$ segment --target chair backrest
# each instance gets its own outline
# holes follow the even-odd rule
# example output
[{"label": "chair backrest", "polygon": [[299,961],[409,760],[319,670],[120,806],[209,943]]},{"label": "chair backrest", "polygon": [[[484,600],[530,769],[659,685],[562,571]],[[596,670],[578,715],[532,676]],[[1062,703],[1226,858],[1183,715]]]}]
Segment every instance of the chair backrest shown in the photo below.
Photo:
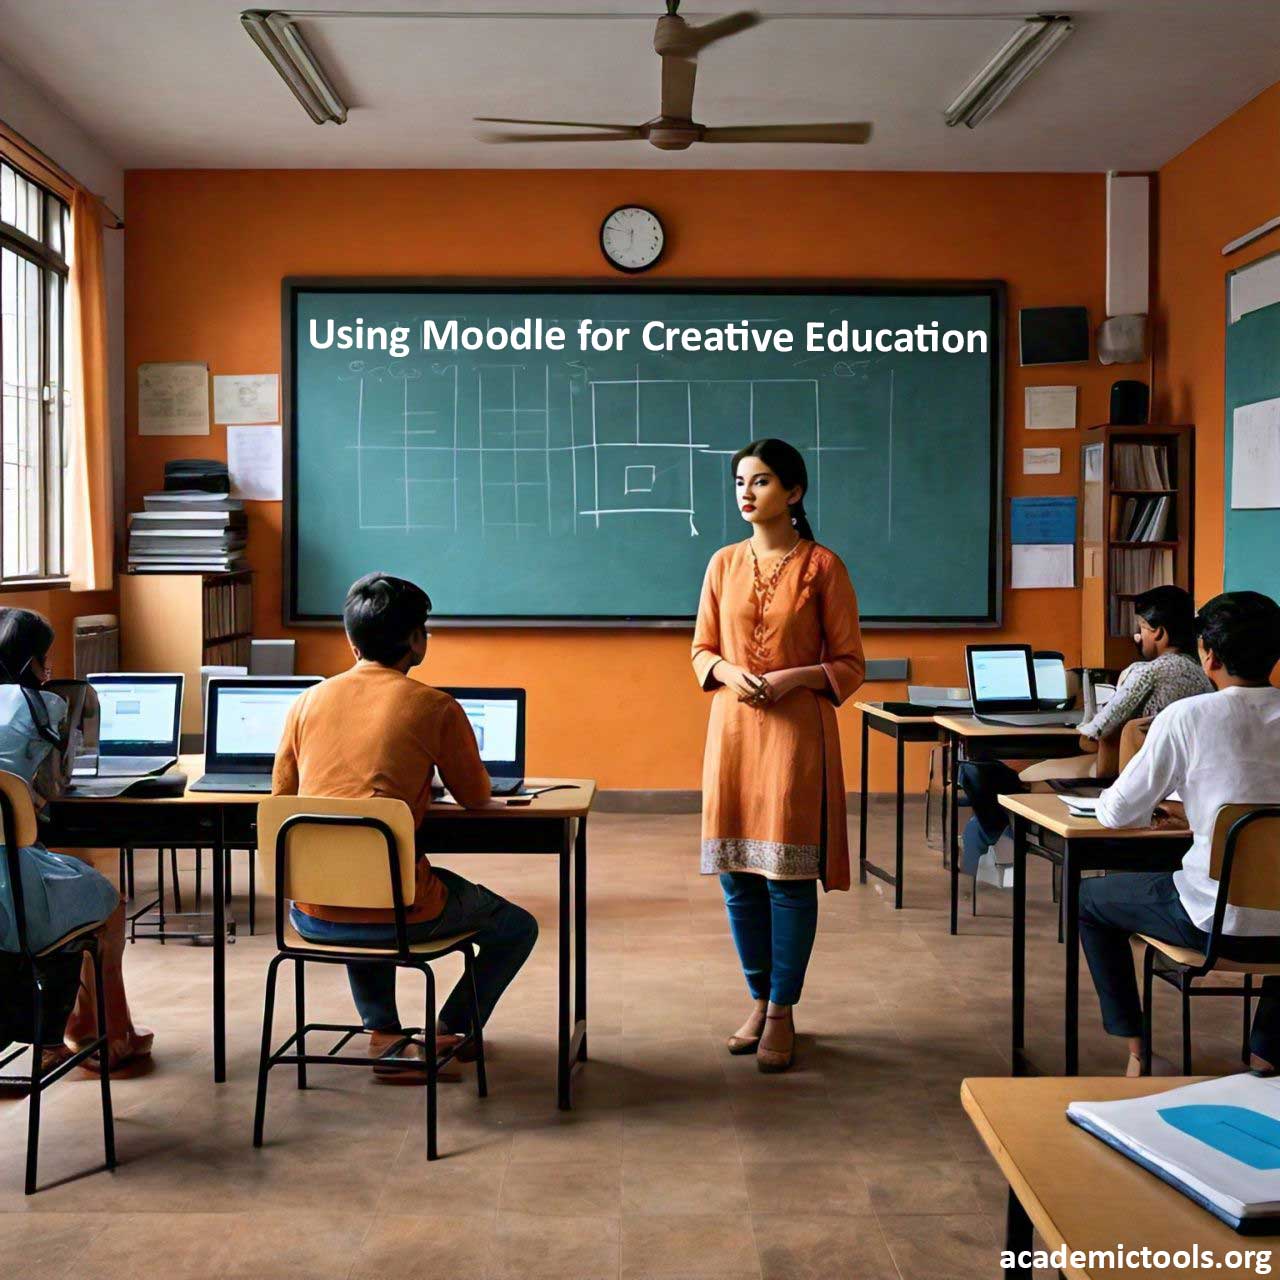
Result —
[{"label": "chair backrest", "polygon": [[20,849],[36,844],[38,837],[35,810],[29,785],[23,778],[10,772],[0,771],[0,837],[3,841],[7,875],[13,908],[18,950],[21,954],[29,952],[26,922],[26,912],[22,889]]},{"label": "chair backrest", "polygon": [[273,796],[260,802],[258,809],[258,840],[260,873],[267,888],[279,898],[332,907],[392,909],[395,905],[388,841],[394,847],[402,905],[412,905],[415,891],[415,834],[411,810],[403,801],[386,798],[351,799],[296,796]]},{"label": "chair backrest", "polygon": [[1122,772],[1144,746],[1155,716],[1145,716],[1128,721],[1123,727],[1119,737],[1118,763],[1118,771]]},{"label": "chair backrest", "polygon": [[1216,814],[1210,860],[1210,875],[1220,882],[1219,896],[1226,892],[1226,905],[1280,912],[1280,804],[1235,804],[1222,806]]}]

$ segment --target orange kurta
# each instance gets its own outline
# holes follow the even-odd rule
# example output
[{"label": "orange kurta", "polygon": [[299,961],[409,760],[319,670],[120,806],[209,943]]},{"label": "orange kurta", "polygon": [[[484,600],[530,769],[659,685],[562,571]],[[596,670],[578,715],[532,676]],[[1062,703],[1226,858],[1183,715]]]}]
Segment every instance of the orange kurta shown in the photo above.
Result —
[{"label": "orange kurta", "polygon": [[[844,781],[835,708],[859,688],[865,670],[855,593],[843,562],[830,550],[816,543],[803,543],[782,569],[770,599],[757,591],[749,540],[720,549],[711,559],[704,582],[693,644],[693,666],[702,688],[713,691],[703,771],[702,872],[743,871],[780,879],[821,879],[827,890],[850,888]],[[756,675],[821,664],[828,678],[826,690],[797,689],[776,703],[760,708],[740,702],[735,692],[716,681],[713,666],[721,658]],[[761,567],[766,584],[771,574],[768,565]]]}]

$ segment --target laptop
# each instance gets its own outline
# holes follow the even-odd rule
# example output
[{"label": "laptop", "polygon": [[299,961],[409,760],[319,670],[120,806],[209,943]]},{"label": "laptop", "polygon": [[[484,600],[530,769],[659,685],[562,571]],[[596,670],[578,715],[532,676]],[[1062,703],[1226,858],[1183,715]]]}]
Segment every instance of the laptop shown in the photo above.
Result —
[{"label": "laptop", "polygon": [[1059,691],[1055,669],[1048,660],[1061,655],[1046,655],[1045,677],[1052,697],[1045,704],[1038,696],[1035,661],[1032,646],[1015,644],[980,644],[966,646],[966,665],[974,715],[983,722],[1018,727],[1070,727],[1080,723],[1080,710],[1066,710],[1056,705],[1066,693],[1065,667]]},{"label": "laptop", "polygon": [[322,680],[320,676],[278,677],[212,677],[208,683],[205,717],[205,775],[188,786],[191,791],[269,793],[274,759],[288,711],[299,696]]},{"label": "laptop", "polygon": [[76,760],[73,779],[139,777],[163,774],[177,762],[184,682],[182,673],[90,673],[88,681],[98,695],[99,717],[97,756],[87,753]]},{"label": "laptop", "polygon": [[490,776],[494,796],[508,796],[520,793],[524,785],[526,690],[518,688],[452,688],[440,689],[459,702],[474,731],[482,760]]}]

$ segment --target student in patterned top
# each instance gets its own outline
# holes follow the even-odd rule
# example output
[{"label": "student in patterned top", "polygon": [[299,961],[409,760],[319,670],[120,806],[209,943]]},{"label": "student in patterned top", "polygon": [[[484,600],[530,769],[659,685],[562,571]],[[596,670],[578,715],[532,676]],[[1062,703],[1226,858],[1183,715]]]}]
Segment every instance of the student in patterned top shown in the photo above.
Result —
[{"label": "student in patterned top", "polygon": [[[356,665],[304,693],[293,704],[283,730],[273,772],[273,794],[360,798],[389,797],[405,801],[419,828],[430,803],[435,768],[455,798],[469,809],[491,804],[491,787],[471,726],[457,701],[407,674],[425,658],[430,598],[414,583],[375,572],[353,583],[344,605],[344,622]],[[483,1022],[530,954],[539,934],[535,917],[491,891],[420,857],[416,869],[416,894],[406,910],[410,942],[475,930],[477,991]],[[290,920],[304,939],[327,944],[386,946],[393,940],[392,911],[293,904]],[[401,1038],[396,1001],[396,971],[382,964],[347,965],[354,1002],[370,1035],[370,1057],[386,1056]],[[436,1047],[451,1047],[470,1024],[465,989],[459,984],[441,1007]],[[424,1083],[424,1072],[376,1065],[374,1074],[385,1083]],[[400,1056],[420,1056],[417,1044],[400,1051]]]},{"label": "student in patterned top", "polygon": [[1213,691],[1213,685],[1197,660],[1193,601],[1188,592],[1168,584],[1151,589],[1135,600],[1138,630],[1134,637],[1142,658],[1122,671],[1114,697],[1080,728],[1081,736],[1094,742],[1119,735],[1129,720],[1154,716],[1171,703],[1187,697]]},{"label": "student in patterned top", "polygon": [[[1175,586],[1163,585],[1143,593],[1134,600],[1138,629],[1133,638],[1141,657],[1122,672],[1114,697],[1080,728],[1083,749],[1095,753],[1103,741],[1115,744],[1129,721],[1155,715],[1177,700],[1208,692],[1214,687],[1196,659],[1195,607],[1191,594]],[[960,779],[974,811],[964,830],[962,868],[972,875],[983,853],[998,841],[1007,828],[1007,812],[999,805],[999,795],[1017,794],[1027,790],[1016,769],[1002,762],[965,763],[960,766]]]}]

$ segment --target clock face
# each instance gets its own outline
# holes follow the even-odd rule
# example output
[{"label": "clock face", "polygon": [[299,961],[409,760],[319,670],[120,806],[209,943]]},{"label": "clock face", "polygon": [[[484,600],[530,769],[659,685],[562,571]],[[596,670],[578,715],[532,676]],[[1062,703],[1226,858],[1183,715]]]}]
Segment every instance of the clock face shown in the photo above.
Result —
[{"label": "clock face", "polygon": [[637,206],[623,206],[610,213],[603,222],[600,235],[601,248],[609,262],[622,271],[637,272],[651,267],[661,256],[665,238],[661,223],[651,211]]}]

